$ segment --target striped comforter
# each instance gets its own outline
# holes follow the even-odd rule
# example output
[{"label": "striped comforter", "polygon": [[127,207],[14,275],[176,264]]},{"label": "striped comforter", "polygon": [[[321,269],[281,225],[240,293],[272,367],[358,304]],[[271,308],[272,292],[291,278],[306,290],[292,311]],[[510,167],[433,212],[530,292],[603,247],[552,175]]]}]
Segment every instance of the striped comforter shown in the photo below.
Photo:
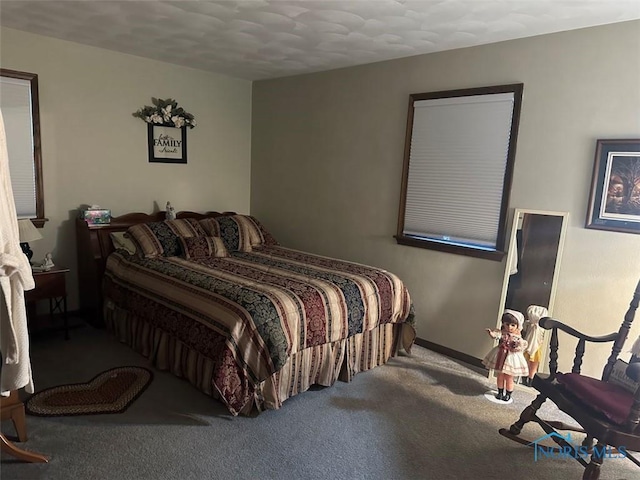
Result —
[{"label": "striped comforter", "polygon": [[408,291],[397,276],[381,269],[302,252],[278,246],[261,246],[248,253],[238,251],[225,258],[206,257],[195,261],[176,257],[139,258],[118,251],[108,258],[105,280],[105,296],[112,304],[145,318],[201,354],[213,359],[218,370],[216,388],[232,414],[240,411],[250,399],[252,388],[280,370],[292,355],[310,347],[336,342],[373,329],[385,323],[413,323],[412,308]]}]

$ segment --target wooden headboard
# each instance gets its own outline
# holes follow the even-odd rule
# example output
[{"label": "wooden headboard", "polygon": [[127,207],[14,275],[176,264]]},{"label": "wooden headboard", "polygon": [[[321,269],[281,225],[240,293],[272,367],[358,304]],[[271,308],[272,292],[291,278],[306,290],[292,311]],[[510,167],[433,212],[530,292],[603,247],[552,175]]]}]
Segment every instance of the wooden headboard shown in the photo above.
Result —
[{"label": "wooden headboard", "polygon": [[[90,225],[82,218],[76,218],[76,234],[79,286],[79,300],[81,313],[85,320],[95,326],[103,326],[102,313],[102,282],[105,270],[107,257],[114,251],[114,249],[109,233],[126,231],[131,225],[165,220],[166,214],[163,210],[154,214],[136,213],[130,213],[116,217],[111,217],[111,224],[95,225]],[[193,218],[198,219],[235,214],[235,212],[213,212],[199,213],[187,211],[177,212],[177,218]]]}]

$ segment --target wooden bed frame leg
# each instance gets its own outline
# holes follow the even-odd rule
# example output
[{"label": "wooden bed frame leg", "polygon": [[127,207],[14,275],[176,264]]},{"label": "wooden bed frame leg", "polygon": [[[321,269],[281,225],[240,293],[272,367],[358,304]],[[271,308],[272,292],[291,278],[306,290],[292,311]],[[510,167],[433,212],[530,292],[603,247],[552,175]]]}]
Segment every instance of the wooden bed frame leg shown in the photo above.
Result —
[{"label": "wooden bed frame leg", "polygon": [[26,462],[37,463],[48,463],[49,459],[45,456],[40,454],[23,450],[17,447],[11,442],[2,434],[0,434],[0,450],[18,459]]}]

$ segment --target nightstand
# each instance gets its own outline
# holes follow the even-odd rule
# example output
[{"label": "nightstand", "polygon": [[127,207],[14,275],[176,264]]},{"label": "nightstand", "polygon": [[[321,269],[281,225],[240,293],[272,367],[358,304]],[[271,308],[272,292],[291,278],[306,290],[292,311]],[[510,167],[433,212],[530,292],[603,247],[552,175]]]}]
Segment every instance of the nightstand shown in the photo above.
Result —
[{"label": "nightstand", "polygon": [[64,326],[65,339],[69,339],[69,330],[67,314],[67,305],[66,274],[70,269],[58,266],[53,266],[51,270],[40,272],[33,271],[33,275],[35,282],[35,288],[31,290],[25,291],[25,301],[27,305],[28,319],[35,323],[36,315],[36,302],[42,300],[49,300],[49,315],[52,325],[54,314],[61,314]]}]

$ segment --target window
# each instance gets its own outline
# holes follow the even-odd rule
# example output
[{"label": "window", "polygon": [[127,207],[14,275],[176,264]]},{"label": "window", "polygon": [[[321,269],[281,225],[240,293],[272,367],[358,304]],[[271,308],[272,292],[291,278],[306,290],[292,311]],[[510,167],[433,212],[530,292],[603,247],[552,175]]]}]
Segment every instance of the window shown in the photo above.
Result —
[{"label": "window", "polygon": [[504,255],[508,204],[513,170],[523,84],[507,85],[417,94],[410,95],[400,208],[396,240],[400,244],[496,260],[501,260]]},{"label": "window", "polygon": [[0,107],[6,132],[10,174],[18,218],[30,218],[36,226],[42,227],[45,222],[40,141],[38,78],[35,74],[4,69],[0,69]]}]

